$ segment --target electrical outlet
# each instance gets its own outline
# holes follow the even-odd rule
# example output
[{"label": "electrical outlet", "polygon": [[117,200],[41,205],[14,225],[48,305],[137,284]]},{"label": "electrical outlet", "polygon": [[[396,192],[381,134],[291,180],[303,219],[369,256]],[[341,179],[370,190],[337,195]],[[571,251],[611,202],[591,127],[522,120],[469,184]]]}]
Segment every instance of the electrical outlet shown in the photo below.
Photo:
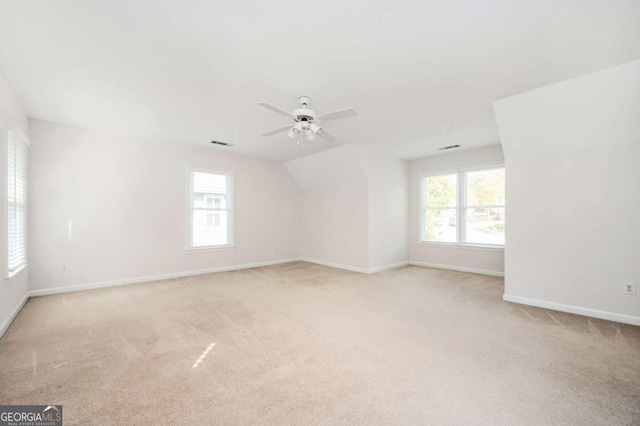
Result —
[{"label": "electrical outlet", "polygon": [[68,265],[64,264],[61,265],[61,269],[63,272],[67,272],[69,270]]},{"label": "electrical outlet", "polygon": [[636,293],[636,286],[634,282],[624,282],[623,285],[623,290],[624,294],[629,295],[635,295]]}]

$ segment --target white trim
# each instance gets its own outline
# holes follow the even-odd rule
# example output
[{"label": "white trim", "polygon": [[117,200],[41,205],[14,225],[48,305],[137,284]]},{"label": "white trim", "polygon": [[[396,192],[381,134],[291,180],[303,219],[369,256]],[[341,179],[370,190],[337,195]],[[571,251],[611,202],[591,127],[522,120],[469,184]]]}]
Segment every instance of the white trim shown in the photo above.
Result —
[{"label": "white trim", "polygon": [[87,290],[101,288],[125,285],[170,279],[214,273],[238,270],[275,265],[300,261],[366,274],[370,274],[396,268],[407,265],[410,262],[401,262],[376,268],[362,268],[305,258],[291,258],[279,260],[269,261],[229,266],[164,274],[91,283],[60,287],[30,290],[28,296],[33,297]]},{"label": "white trim", "polygon": [[302,257],[298,259],[301,261],[344,270],[360,273],[367,274],[372,274],[386,270],[392,269],[407,265],[408,263],[407,261],[386,265],[380,267],[374,268],[367,268],[351,266],[337,263],[330,262],[314,259]]},{"label": "white trim", "polygon": [[[505,161],[498,161],[479,164],[471,166],[429,171],[424,171],[418,172],[419,204],[418,212],[419,224],[419,230],[418,243],[429,244],[443,244],[463,246],[464,245],[473,245],[485,246],[484,244],[471,243],[466,242],[467,236],[467,230],[466,211],[471,208],[478,209],[502,208],[506,210],[506,201],[504,205],[482,206],[473,206],[467,205],[467,176],[469,172],[504,169],[506,174]],[[424,178],[434,176],[445,176],[448,175],[456,175],[456,207],[427,207],[425,201]],[[429,210],[445,210],[447,209],[456,211],[456,242],[448,242],[430,241],[425,239],[425,213]],[[487,247],[495,248],[504,248],[505,244],[486,244]]]},{"label": "white trim", "polygon": [[323,261],[309,258],[304,258],[302,257],[298,260],[305,262],[316,264],[329,267],[355,272],[367,274],[369,269],[365,268],[352,266],[336,263]]},{"label": "white trim", "polygon": [[453,265],[448,265],[417,261],[409,261],[410,265],[427,267],[440,269],[444,269],[462,272],[466,272],[471,273],[485,275],[500,277],[504,277],[504,271],[494,271],[474,268],[464,267]]},{"label": "white trim", "polygon": [[[235,174],[234,170],[189,163],[185,164],[186,192],[186,231],[187,229],[185,252],[235,248]],[[193,223],[193,184],[191,178],[193,172],[216,174],[227,176],[227,193],[225,194],[227,205],[227,229],[228,233],[227,236],[228,244],[210,246],[192,247]]]},{"label": "white trim", "polygon": [[579,315],[628,324],[640,326],[640,317],[604,311],[547,301],[518,296],[510,295],[505,293],[503,296],[504,301],[527,305]]},{"label": "white trim", "polygon": [[216,246],[210,247],[208,246],[200,248],[185,249],[185,253],[187,254],[200,253],[212,252],[221,251],[232,250],[236,249],[236,245],[226,245],[222,246]]},{"label": "white trim", "polygon": [[213,268],[188,271],[132,278],[91,283],[60,287],[30,290],[31,297],[71,292],[124,285],[154,281],[178,278],[221,272],[239,270],[288,263],[298,261],[298,257],[286,259],[269,261],[229,266],[225,266]]},{"label": "white trim", "polygon": [[[443,169],[435,171],[422,171],[418,172],[419,176],[420,179],[431,176],[450,175],[455,175],[459,173],[460,172],[460,168],[449,168],[447,169]],[[424,204],[421,205],[424,206]]]},{"label": "white trim", "polygon": [[5,280],[9,280],[17,275],[28,267],[28,263],[24,263],[15,270],[13,271],[8,272],[6,278],[5,276]]},{"label": "white trim", "polygon": [[27,301],[30,297],[30,292],[27,292],[21,301],[11,313],[7,319],[0,325],[0,338],[2,338],[13,322]]},{"label": "white trim", "polygon": [[[10,274],[9,267],[9,238],[8,234],[9,216],[8,212],[9,204],[8,199],[9,195],[8,184],[8,176],[9,156],[8,152],[9,140],[9,129],[11,122],[3,115],[0,116],[3,125],[2,129],[2,134],[0,137],[1,145],[0,149],[4,151],[3,158],[4,156],[4,168],[2,172],[5,174],[5,180],[1,179],[0,180],[4,182],[4,187],[2,190],[3,199],[2,206],[4,213],[4,222],[2,225],[4,228],[5,237],[2,242],[4,245],[6,252],[4,263],[4,274],[5,280],[9,283]],[[0,335],[0,337],[4,334],[4,330]]]},{"label": "white trim", "polygon": [[500,252],[505,252],[505,246],[501,245],[492,245],[470,244],[462,244],[442,242],[422,241],[418,241],[417,244],[432,247],[444,248],[457,249],[478,250]]},{"label": "white trim", "polygon": [[470,171],[486,170],[490,170],[494,168],[504,168],[505,162],[504,160],[500,160],[496,161],[492,161],[483,163],[478,163],[473,165],[460,167],[436,169],[434,170],[428,170],[419,171],[418,173],[420,177],[425,176],[433,176],[449,174]]},{"label": "white trim", "polygon": [[367,273],[370,274],[376,273],[392,269],[395,269],[404,266],[408,265],[410,263],[407,261],[402,261],[404,262],[400,262],[393,264],[386,265],[376,268],[370,268]]}]

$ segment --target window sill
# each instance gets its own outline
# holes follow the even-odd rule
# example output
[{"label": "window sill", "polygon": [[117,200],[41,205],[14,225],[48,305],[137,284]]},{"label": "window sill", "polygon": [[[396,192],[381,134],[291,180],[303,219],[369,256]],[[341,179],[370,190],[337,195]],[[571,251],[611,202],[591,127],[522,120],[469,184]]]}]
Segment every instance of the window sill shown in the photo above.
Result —
[{"label": "window sill", "polygon": [[14,271],[10,273],[8,273],[5,279],[8,280],[9,280],[19,274],[19,273],[27,268],[28,264],[25,264],[21,266],[21,267]]},{"label": "window sill", "polygon": [[188,254],[207,252],[215,252],[220,251],[233,250],[236,248],[235,245],[226,245],[222,246],[209,246],[193,248],[186,248],[185,251]]},{"label": "window sill", "polygon": [[419,241],[418,244],[426,246],[448,248],[460,249],[471,250],[477,250],[499,252],[504,252],[504,246],[487,245],[471,244],[447,243],[441,242],[437,242]]}]

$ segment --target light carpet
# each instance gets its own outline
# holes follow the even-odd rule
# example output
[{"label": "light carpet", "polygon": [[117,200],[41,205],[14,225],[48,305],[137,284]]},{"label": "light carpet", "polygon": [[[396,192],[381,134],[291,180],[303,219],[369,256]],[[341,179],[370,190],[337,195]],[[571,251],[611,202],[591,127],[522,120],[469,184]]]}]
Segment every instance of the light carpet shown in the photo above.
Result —
[{"label": "light carpet", "polygon": [[301,262],[282,265],[34,298],[29,301],[0,342],[0,404],[63,404],[65,424],[230,424],[318,424],[549,425],[640,425],[640,328],[622,324],[503,302],[503,279],[413,266],[409,266],[368,276]]}]

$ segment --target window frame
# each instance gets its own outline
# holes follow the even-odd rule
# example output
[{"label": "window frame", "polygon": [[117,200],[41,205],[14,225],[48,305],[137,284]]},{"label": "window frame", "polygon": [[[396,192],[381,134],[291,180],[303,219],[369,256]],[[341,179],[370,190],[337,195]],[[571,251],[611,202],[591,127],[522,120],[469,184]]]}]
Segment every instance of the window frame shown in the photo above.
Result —
[{"label": "window frame", "polygon": [[[208,200],[212,200],[213,207],[211,208],[207,207],[206,228],[209,230],[213,230],[222,228],[221,221],[221,212],[223,209],[221,208],[221,199],[219,196],[209,197],[205,196],[205,204],[207,204]],[[220,202],[217,207],[216,206],[216,201],[220,201]],[[209,219],[211,219],[211,225],[209,225]],[[218,223],[216,226],[216,221]],[[224,209],[225,210],[229,209]]]},{"label": "window frame", "polygon": [[[419,217],[419,227],[418,244],[471,249],[479,249],[493,251],[504,251],[505,244],[488,244],[464,242],[466,238],[466,213],[467,208],[476,208],[479,206],[467,206],[467,174],[471,172],[481,171],[485,170],[502,169],[506,171],[504,162],[490,162],[471,166],[419,172],[418,177],[419,203],[418,207]],[[456,186],[457,196],[455,208],[448,208],[456,210],[456,242],[442,242],[425,240],[425,214],[427,210],[437,210],[427,208],[425,199],[424,182],[424,177],[434,176],[451,175],[455,174],[457,178]],[[482,208],[505,208],[506,212],[506,196],[504,206],[482,206]]]},{"label": "window frame", "polygon": [[[4,187],[5,231],[5,245],[7,252],[5,262],[5,279],[9,280],[28,267],[29,243],[28,245],[29,233],[28,209],[29,187],[28,183],[29,171],[29,150],[31,143],[29,139],[19,126],[15,123],[7,120],[5,123],[4,136],[5,177],[6,179]],[[24,214],[24,261],[14,269],[10,271],[10,258],[11,254],[9,230],[9,209],[10,205],[9,198],[9,178],[8,173],[10,160],[9,155],[10,132],[14,132],[14,136],[16,140],[15,155],[14,162],[15,160],[14,170],[17,170],[17,157],[18,143],[23,143],[25,146],[26,154],[24,176],[24,202],[22,206]],[[16,182],[14,182],[14,189],[16,186]],[[13,201],[16,205],[19,203]]]},{"label": "window frame", "polygon": [[[233,170],[194,164],[187,164],[185,168],[186,194],[186,228],[185,251],[193,253],[193,252],[214,251],[233,249],[235,248],[235,174]],[[224,175],[227,177],[227,194],[225,194],[227,207],[226,209],[219,209],[227,211],[227,228],[228,232],[227,237],[227,244],[195,247],[192,245],[193,231],[193,192],[191,174],[194,172],[207,173],[211,174]]]}]

